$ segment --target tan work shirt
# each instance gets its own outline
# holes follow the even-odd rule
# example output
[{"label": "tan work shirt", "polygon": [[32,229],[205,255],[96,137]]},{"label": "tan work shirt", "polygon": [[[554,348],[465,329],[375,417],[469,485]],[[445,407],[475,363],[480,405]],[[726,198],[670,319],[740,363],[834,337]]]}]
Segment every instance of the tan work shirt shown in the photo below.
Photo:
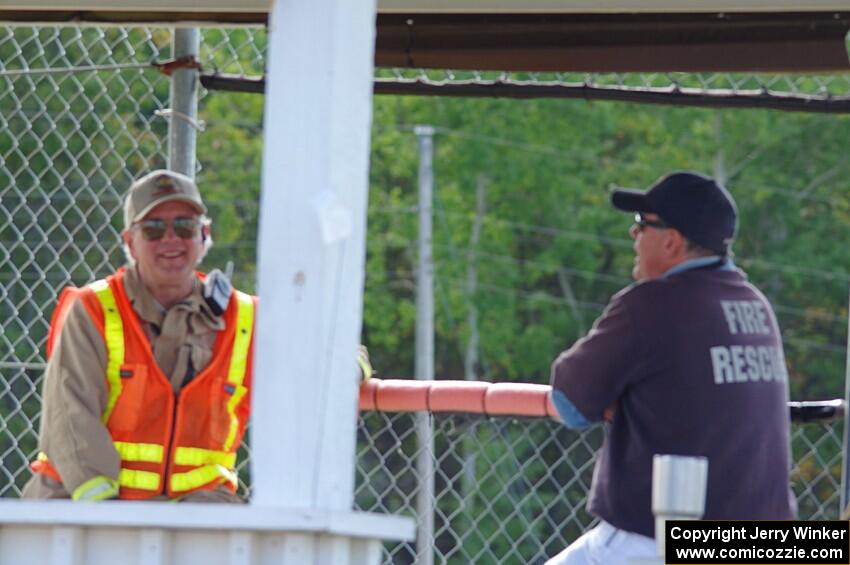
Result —
[{"label": "tan work shirt", "polygon": [[[108,431],[101,421],[108,397],[106,378],[107,352],[104,340],[81,301],[76,301],[71,307],[46,369],[44,383],[39,449],[45,453],[62,478],[63,485],[42,474],[36,474],[24,487],[23,496],[27,498],[69,498],[71,493],[84,482],[102,474],[116,480],[120,469],[120,460]],[[128,268],[124,281],[127,295],[150,341],[157,364],[169,378],[176,393],[209,363],[217,332],[224,329],[224,321],[212,313],[202,298],[200,282],[196,280],[191,294],[183,301],[166,310],[158,304],[142,283],[135,268]],[[191,493],[182,500],[236,502],[242,500],[223,486],[214,491],[200,491]]]}]

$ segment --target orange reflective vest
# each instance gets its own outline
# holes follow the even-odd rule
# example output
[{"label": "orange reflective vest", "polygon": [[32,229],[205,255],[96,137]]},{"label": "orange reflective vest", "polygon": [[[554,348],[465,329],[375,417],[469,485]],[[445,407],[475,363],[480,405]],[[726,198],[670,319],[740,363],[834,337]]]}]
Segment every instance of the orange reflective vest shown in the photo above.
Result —
[{"label": "orange reflective vest", "polygon": [[[236,452],[241,442],[249,416],[255,298],[234,290],[223,316],[225,327],[216,338],[210,363],[185,386],[176,398],[171,384],[156,363],[150,344],[127,297],[123,284],[124,268],[115,274],[80,289],[65,289],[54,312],[48,342],[48,356],[72,302],[81,299],[107,346],[107,367],[105,376],[108,388],[108,400],[102,417],[121,459],[121,470],[118,478],[120,499],[144,499],[164,494],[174,499],[196,490],[211,490],[222,484],[235,491],[237,484],[235,468]],[[61,480],[58,473],[42,454],[33,465],[34,470]]]}]

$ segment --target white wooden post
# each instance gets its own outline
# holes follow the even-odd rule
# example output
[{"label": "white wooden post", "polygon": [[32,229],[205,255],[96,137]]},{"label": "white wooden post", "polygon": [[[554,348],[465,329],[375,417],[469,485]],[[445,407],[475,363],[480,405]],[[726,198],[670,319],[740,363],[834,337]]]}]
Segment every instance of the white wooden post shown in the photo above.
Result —
[{"label": "white wooden post", "polygon": [[352,508],[358,387],[356,353],[361,328],[375,18],[375,0],[313,0],[281,0],[274,3],[270,23],[265,120],[265,138],[259,235],[259,307],[256,345],[252,453],[253,504],[266,507],[348,509]]}]

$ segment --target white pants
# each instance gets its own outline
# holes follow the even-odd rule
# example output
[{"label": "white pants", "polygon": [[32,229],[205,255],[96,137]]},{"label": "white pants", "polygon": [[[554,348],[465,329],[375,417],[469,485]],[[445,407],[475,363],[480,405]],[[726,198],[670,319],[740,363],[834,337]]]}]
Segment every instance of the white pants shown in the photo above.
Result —
[{"label": "white pants", "polygon": [[560,553],[546,562],[546,565],[628,565],[631,559],[656,557],[657,553],[655,539],[618,529],[606,522],[601,521],[597,526],[584,534]]}]

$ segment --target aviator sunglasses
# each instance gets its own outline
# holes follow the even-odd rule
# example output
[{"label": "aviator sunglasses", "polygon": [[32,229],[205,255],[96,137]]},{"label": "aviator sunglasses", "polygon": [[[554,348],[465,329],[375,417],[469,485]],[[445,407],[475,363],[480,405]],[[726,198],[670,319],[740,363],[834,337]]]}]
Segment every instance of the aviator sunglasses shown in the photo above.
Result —
[{"label": "aviator sunglasses", "polygon": [[[197,236],[202,223],[199,218],[185,217],[177,217],[170,224],[175,235],[182,239],[191,239]],[[169,223],[162,219],[149,219],[136,222],[135,226],[138,226],[144,239],[148,241],[156,241],[162,239],[165,235]]]}]

